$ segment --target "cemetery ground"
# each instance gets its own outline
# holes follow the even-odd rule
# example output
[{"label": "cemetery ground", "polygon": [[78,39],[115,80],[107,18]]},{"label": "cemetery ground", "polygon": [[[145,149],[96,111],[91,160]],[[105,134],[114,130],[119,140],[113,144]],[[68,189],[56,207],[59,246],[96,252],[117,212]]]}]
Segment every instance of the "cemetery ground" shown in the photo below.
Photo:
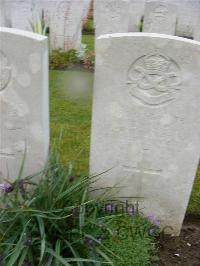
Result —
[{"label": "cemetery ground", "polygon": [[[50,71],[50,102],[51,124],[51,143],[59,143],[60,133],[62,134],[59,153],[61,154],[61,158],[63,165],[66,165],[72,163],[74,170],[72,174],[74,176],[80,176],[84,174],[88,175],[89,157],[90,131],[91,123],[92,86],[93,84],[93,73],[82,69],[77,70],[59,71]],[[134,221],[134,220],[131,216],[127,222],[127,217],[123,217],[115,220],[110,229],[116,232],[119,231],[119,234],[105,240],[105,245],[114,253],[120,257],[113,256],[114,265],[150,265],[150,262],[156,258],[154,245],[155,237],[154,235],[151,236],[145,233],[148,223],[144,220],[140,218],[136,220],[139,230],[144,235],[141,237],[139,236],[133,237],[130,229]],[[123,257],[126,252],[126,258]]]},{"label": "cemetery ground", "polygon": [[[57,142],[62,131],[61,147],[60,151],[62,163],[66,166],[70,161],[73,165],[74,169],[73,175],[77,176],[88,173],[91,117],[92,91],[93,77],[93,73],[80,68],[78,70],[76,67],[67,71],[56,71],[54,70],[50,72],[50,95],[51,127],[51,143]],[[122,239],[112,239],[110,246],[114,252],[123,257],[123,263],[117,260],[115,265],[148,265],[149,261],[154,257],[157,251],[160,258],[160,265],[199,265],[200,257],[199,258],[200,240],[200,225],[199,221],[200,213],[200,171],[198,171],[187,212],[187,216],[180,237],[165,237],[157,240],[157,247],[153,246],[154,240],[148,237],[133,242],[131,238],[125,241]],[[126,230],[123,233],[125,236],[128,232]],[[128,223],[124,221],[126,229]],[[136,257],[138,261],[133,261]],[[141,223],[141,228],[144,226]]]},{"label": "cemetery ground", "polygon": [[[198,159],[197,139],[199,130],[198,101],[200,95],[198,91],[199,77],[199,44],[174,37],[174,35],[183,36],[196,40],[194,25],[181,20],[180,14],[174,5],[158,6],[141,0],[141,12],[128,1],[120,1],[116,4],[106,4],[107,0],[96,0],[84,20],[80,10],[74,1],[56,1],[55,12],[42,10],[40,25],[36,31],[43,31],[43,26],[49,28],[50,66],[48,70],[47,47],[43,50],[37,38],[33,38],[37,48],[33,50],[31,42],[24,51],[23,57],[29,64],[19,64],[18,55],[9,48],[14,42],[5,39],[1,56],[3,64],[3,82],[0,87],[0,91],[6,89],[2,104],[3,127],[7,131],[2,131],[6,149],[1,149],[4,159],[4,168],[1,175],[6,182],[0,185],[0,266],[36,266],[58,265],[98,266],[106,264],[117,266],[147,266],[200,265],[200,165],[193,187],[186,215],[180,235],[176,236],[179,232],[189,193],[194,172],[194,157]],[[124,196],[144,197],[145,206],[150,205],[143,210],[141,201],[135,205],[130,205],[120,206],[121,202],[113,200],[115,185],[117,178],[125,183]],[[42,171],[31,176],[35,169],[34,162],[42,163],[39,154],[49,147],[49,136],[48,111],[48,85],[47,78],[49,72],[50,82],[50,117],[51,141],[49,159]],[[7,161],[12,161],[24,152],[24,159],[17,176],[15,171],[12,177],[17,177],[13,182],[6,178]],[[89,172],[97,172],[115,164],[120,162],[120,172],[111,171],[105,172],[94,177],[89,177]],[[15,133],[17,141],[18,136],[13,129],[19,131],[20,139],[25,136],[30,137],[30,146],[14,140],[14,145],[8,135]],[[94,97],[93,93],[95,52],[93,39],[102,34],[117,32],[122,32],[109,37],[103,36],[96,41],[96,59]],[[19,96],[26,96],[27,106],[31,115],[26,110],[14,94],[19,91]],[[34,168],[30,175],[22,178],[26,173],[26,158]],[[14,29],[19,27],[15,23],[15,13],[12,9],[9,23]],[[156,109],[176,99],[176,103],[161,110]],[[197,15],[192,6],[188,6],[187,15]],[[23,37],[16,41],[16,47],[24,47]],[[109,187],[102,189],[97,183],[102,176],[108,178],[99,185]],[[155,212],[166,226],[162,231],[159,227],[160,223]],[[36,95],[36,87],[41,87],[45,93]],[[93,119],[92,140],[91,133],[92,99],[93,99]],[[0,22],[6,25],[8,18],[3,14]],[[156,19],[159,12],[167,23]],[[124,95],[124,82],[126,82],[129,94]],[[165,77],[163,85],[154,77]],[[73,10],[80,14],[76,24]],[[83,24],[82,41],[87,46],[81,46],[81,24]],[[99,194],[94,200],[90,195],[98,190]],[[29,121],[31,125],[24,131],[23,124]],[[181,25],[188,29],[187,34],[181,31]],[[78,37],[69,42],[72,32]],[[134,99],[131,105],[127,104],[131,95]],[[37,51],[42,57],[32,54],[32,50]],[[165,33],[173,36],[165,37],[157,33]],[[137,32],[140,27],[140,35],[126,32]],[[30,84],[30,93],[24,89]],[[41,122],[42,130],[36,126]],[[63,25],[69,25],[67,32]],[[140,106],[136,105],[136,100],[140,102]],[[129,56],[134,53],[134,60]],[[120,190],[117,197],[121,199]],[[62,23],[68,20],[72,23]],[[27,69],[32,73],[27,75]],[[36,151],[36,156],[30,155]],[[93,21],[94,10],[95,27]]]}]

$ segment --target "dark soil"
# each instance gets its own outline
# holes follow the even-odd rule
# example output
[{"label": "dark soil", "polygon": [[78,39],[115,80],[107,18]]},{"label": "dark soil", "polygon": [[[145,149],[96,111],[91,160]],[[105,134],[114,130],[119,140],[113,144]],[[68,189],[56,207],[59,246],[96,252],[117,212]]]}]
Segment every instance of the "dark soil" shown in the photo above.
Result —
[{"label": "dark soil", "polygon": [[160,259],[159,266],[174,266],[178,265],[185,266],[200,266],[200,217],[188,216],[185,220],[180,236],[178,237],[165,236],[160,238],[159,243],[159,255]]}]

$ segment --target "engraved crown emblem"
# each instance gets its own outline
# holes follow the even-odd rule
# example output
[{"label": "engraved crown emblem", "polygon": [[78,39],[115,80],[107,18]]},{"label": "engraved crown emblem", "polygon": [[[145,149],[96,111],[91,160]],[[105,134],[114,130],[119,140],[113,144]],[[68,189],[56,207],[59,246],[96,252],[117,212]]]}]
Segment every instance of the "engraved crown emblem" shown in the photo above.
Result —
[{"label": "engraved crown emblem", "polygon": [[150,55],[146,56],[144,60],[145,68],[150,71],[160,71],[164,72],[164,71],[168,70],[168,69],[170,65],[170,60],[164,56],[160,54],[152,54],[154,55]]}]

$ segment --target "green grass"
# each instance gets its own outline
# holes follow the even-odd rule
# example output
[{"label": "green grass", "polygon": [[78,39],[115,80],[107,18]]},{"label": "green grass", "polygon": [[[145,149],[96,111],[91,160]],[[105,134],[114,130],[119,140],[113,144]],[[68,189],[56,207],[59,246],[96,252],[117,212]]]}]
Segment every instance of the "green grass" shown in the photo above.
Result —
[{"label": "green grass", "polygon": [[[51,141],[53,142],[58,139],[61,129],[63,129],[62,144],[61,154],[63,163],[66,164],[72,161],[74,165],[75,174],[79,175],[88,173],[89,155],[90,132],[91,120],[92,87],[93,81],[93,74],[85,71],[50,71],[50,98],[51,104],[50,108],[51,114]],[[200,214],[200,169],[199,171],[194,186],[188,209],[188,213],[195,214]]]},{"label": "green grass", "polygon": [[200,215],[200,167],[197,173],[196,179],[194,184],[193,189],[190,200],[188,208],[188,214],[199,215]]},{"label": "green grass", "polygon": [[88,34],[86,33],[94,34],[94,29],[95,31],[94,27],[94,23],[93,19],[88,19],[84,25],[83,28],[83,33],[85,33]]},{"label": "green grass", "polygon": [[122,259],[115,258],[117,257],[112,257],[112,261],[114,262],[114,266],[145,266],[152,265],[152,261],[157,261],[158,259],[155,255],[155,250],[154,241],[155,243],[156,230],[153,236],[148,233],[152,230],[152,226],[147,220],[140,216],[133,216],[133,217],[125,215],[125,216],[115,218],[112,222],[110,226],[116,233],[105,240],[104,243],[112,252]]},{"label": "green grass", "polygon": [[63,164],[68,164],[70,161],[73,162],[74,170],[76,175],[86,174],[88,173],[89,155],[90,132],[91,118],[91,92],[93,81],[93,74],[88,72],[78,71],[50,71],[50,105],[51,127],[51,142],[53,143],[58,140],[60,133],[62,129],[62,140],[60,152],[61,158]]},{"label": "green grass", "polygon": [[1,204],[0,213],[0,266],[26,266],[30,265],[45,266],[77,265],[78,266],[100,265],[104,261],[108,266],[110,252],[108,248],[104,247],[99,239],[100,236],[106,235],[108,226],[116,215],[107,215],[107,213],[101,211],[105,203],[104,197],[99,197],[93,200],[89,198],[89,193],[91,185],[96,179],[85,176],[77,178],[71,175],[71,166],[68,168],[62,166],[59,159],[59,155],[54,150],[51,154],[48,166],[43,172],[38,184],[35,183],[39,176],[21,178],[22,170],[15,181],[5,187],[4,193],[0,193],[0,200]]},{"label": "green grass", "polygon": [[82,42],[86,44],[87,45],[87,49],[90,51],[94,51],[94,44],[95,36],[93,35],[83,35],[82,38]]}]

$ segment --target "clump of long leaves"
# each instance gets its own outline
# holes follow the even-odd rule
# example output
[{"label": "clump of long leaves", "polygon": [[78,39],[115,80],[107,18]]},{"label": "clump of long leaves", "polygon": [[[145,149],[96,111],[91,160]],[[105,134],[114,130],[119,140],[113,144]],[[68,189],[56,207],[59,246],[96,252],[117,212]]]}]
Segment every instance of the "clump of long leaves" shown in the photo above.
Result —
[{"label": "clump of long leaves", "polygon": [[0,194],[0,265],[4,265],[8,266],[15,265],[19,266],[22,265],[26,266],[35,265],[47,266],[54,265],[93,265],[112,264],[109,258],[109,251],[102,243],[100,238],[106,229],[106,224],[110,218],[105,216],[99,215],[99,203],[101,206],[101,200],[97,202],[89,199],[88,194],[90,186],[94,179],[85,176],[77,178],[71,175],[71,167],[65,168],[61,166],[56,156],[52,157],[46,168],[40,175],[40,180],[37,175],[21,178],[22,174],[22,168],[15,182],[4,187]]},{"label": "clump of long leaves", "polygon": [[44,10],[42,10],[42,12],[41,16],[36,22],[34,21],[30,22],[31,27],[33,32],[38,34],[46,36],[48,29],[48,28],[45,22],[44,15]]}]

